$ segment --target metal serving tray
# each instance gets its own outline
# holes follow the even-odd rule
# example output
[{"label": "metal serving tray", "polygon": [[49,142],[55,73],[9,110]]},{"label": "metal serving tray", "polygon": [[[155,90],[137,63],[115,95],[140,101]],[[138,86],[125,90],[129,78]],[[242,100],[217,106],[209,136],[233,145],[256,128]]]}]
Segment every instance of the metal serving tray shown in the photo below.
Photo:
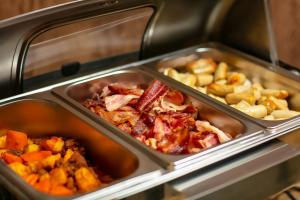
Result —
[{"label": "metal serving tray", "polygon": [[[221,111],[217,109],[207,100],[190,94],[188,90],[180,89],[196,106],[201,108],[200,118],[204,119],[209,121],[217,127],[229,133],[233,136],[240,135],[238,138],[228,142],[209,149],[207,149],[195,154],[181,155],[175,155],[165,154],[158,151],[154,150],[147,146],[98,116],[86,108],[81,104],[84,100],[92,96],[94,92],[101,92],[102,88],[108,84],[117,82],[127,84],[144,84],[149,85],[152,80],[157,79],[164,81],[163,78],[155,77],[148,73],[137,69],[128,69],[126,70],[118,70],[76,83],[56,88],[53,89],[53,92],[77,108],[88,115],[97,122],[126,140],[127,141],[140,148],[163,166],[169,169],[180,168],[193,163],[202,163],[202,167],[230,156],[244,150],[247,145],[247,141],[251,141],[255,137],[261,137],[263,133],[262,128],[250,122],[248,122],[242,119],[237,119],[237,117],[226,111]],[[175,88],[172,84],[165,82],[169,86]]]},{"label": "metal serving tray", "polygon": [[[192,61],[201,58],[212,58],[212,59],[220,62],[222,61],[228,63],[232,69],[244,73],[249,79],[256,78],[267,88],[280,89],[284,89],[288,91],[290,95],[288,102],[291,109],[300,111],[300,78],[292,74],[288,71],[276,66],[274,66],[257,58],[245,54],[238,51],[217,43],[210,43],[201,45],[179,51],[158,57],[145,64],[148,69],[158,71],[167,67],[172,67],[179,68]],[[209,96],[193,89],[193,90],[197,92],[199,96],[210,99],[210,101],[220,104],[230,111],[235,112],[242,116],[259,124],[266,128],[271,132],[280,131],[295,127],[300,127],[300,115],[284,120],[268,120],[258,119],[250,116]]]},{"label": "metal serving tray", "polygon": [[69,106],[61,103],[48,92],[17,99],[0,105],[0,129],[12,129],[26,132],[31,137],[41,137],[53,135],[77,139],[86,149],[92,163],[96,165],[101,166],[102,170],[116,178],[112,183],[104,187],[100,187],[96,190],[88,193],[62,197],[52,196],[39,192],[29,185],[20,177],[9,168],[4,162],[0,161],[0,180],[5,187],[21,199],[68,199],[72,198],[89,199],[101,199],[108,195],[114,194],[127,188],[154,178],[160,176],[162,172],[160,167],[141,153],[115,136],[107,130],[91,121],[89,119],[77,112]]}]

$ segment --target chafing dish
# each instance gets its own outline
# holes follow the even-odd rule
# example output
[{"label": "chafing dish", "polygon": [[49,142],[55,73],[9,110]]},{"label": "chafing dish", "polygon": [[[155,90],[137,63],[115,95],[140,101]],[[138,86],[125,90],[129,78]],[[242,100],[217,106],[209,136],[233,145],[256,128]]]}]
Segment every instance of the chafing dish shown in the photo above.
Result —
[{"label": "chafing dish", "polygon": [[[276,89],[283,89],[289,92],[290,96],[288,102],[291,109],[298,111],[300,111],[299,95],[300,93],[300,85],[299,78],[281,68],[269,64],[257,58],[250,56],[217,43],[209,43],[173,53],[154,59],[150,62],[145,63],[146,67],[147,68],[160,71],[168,67],[180,68],[190,62],[200,58],[211,58],[219,62],[226,62],[232,69],[232,71],[242,72],[250,79],[254,78],[267,88]],[[209,99],[219,104],[222,104],[225,108],[261,125],[271,132],[283,130],[299,126],[300,120],[300,115],[284,120],[265,120],[252,117],[240,111],[218,101],[200,92],[197,92],[199,96]]]},{"label": "chafing dish", "polygon": [[[180,90],[185,93],[195,106],[200,108],[201,112],[199,112],[200,118],[209,121],[218,128],[232,135],[233,137],[238,136],[236,139],[209,149],[200,152],[195,154],[187,155],[174,155],[164,154],[151,149],[136,140],[129,135],[102,119],[82,105],[83,101],[92,96],[96,92],[101,92],[104,86],[111,83],[120,83],[132,85],[139,84],[148,84],[157,77],[153,76],[138,69],[128,69],[126,70],[117,70],[86,80],[53,89],[53,92],[65,100],[91,117],[102,125],[111,130],[119,136],[139,147],[165,167],[169,169],[180,168],[192,163],[203,162],[203,166],[202,167],[210,163],[205,163],[205,157],[210,159],[218,155],[218,151],[226,152],[226,148],[230,151],[234,145],[241,147],[247,144],[247,139],[251,140],[251,137],[257,136],[264,133],[263,132],[262,128],[252,123],[243,120],[239,120],[237,116],[234,116],[228,112],[216,108],[206,100],[190,94],[188,90]],[[175,88],[172,84],[164,82],[169,86]],[[238,151],[232,152],[237,154]],[[244,145],[241,143],[246,142]],[[161,80],[163,81],[163,76]]]},{"label": "chafing dish", "polygon": [[[0,129],[12,129],[26,132],[31,137],[44,137],[52,135],[76,139],[87,149],[87,154],[90,158],[91,162],[97,166],[101,166],[102,170],[116,178],[117,179],[110,184],[88,193],[78,194],[71,196],[73,198],[77,197],[91,199],[98,198],[102,198],[123,188],[123,189],[155,177],[160,174],[159,167],[142,154],[123,142],[117,139],[106,130],[100,126],[88,122],[89,120],[75,114],[74,110],[65,108],[50,95],[46,99],[47,93],[40,96],[32,96],[8,102],[0,106]],[[1,179],[10,190],[15,191],[15,195],[25,199],[51,199],[55,197],[37,191],[26,183],[23,179],[13,172],[4,162],[0,162]],[[58,198],[69,200],[70,196],[60,197]]]}]

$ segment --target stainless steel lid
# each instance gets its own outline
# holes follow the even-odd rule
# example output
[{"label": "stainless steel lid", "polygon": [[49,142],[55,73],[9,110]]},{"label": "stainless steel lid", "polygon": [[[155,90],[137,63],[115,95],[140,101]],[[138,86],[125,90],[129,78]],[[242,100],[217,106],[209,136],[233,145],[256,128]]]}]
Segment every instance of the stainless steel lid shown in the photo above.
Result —
[{"label": "stainless steel lid", "polygon": [[[153,12],[154,2],[151,0],[128,0],[124,1],[110,0],[80,0],[36,11],[8,19],[0,22],[0,82],[1,98],[23,92],[23,79],[29,75],[36,76],[30,73],[26,66],[38,67],[34,64],[39,63],[38,69],[48,60],[48,65],[56,63],[59,67],[69,68],[61,64],[76,63],[87,59],[75,60],[63,55],[74,55],[71,51],[79,53],[84,56],[88,53],[93,54],[92,50],[99,49],[104,49],[108,46],[117,46],[121,49],[118,53],[124,52],[124,48],[119,44],[110,40],[107,35],[95,34],[95,31],[102,32],[120,24],[134,27],[132,35],[137,36],[140,40],[129,52],[138,51],[141,44],[145,27]],[[133,23],[144,18],[143,27],[135,27]],[[95,45],[98,41],[106,41],[107,46]],[[130,41],[131,37],[124,35],[122,41]],[[84,48],[80,48],[73,44],[85,44]],[[63,51],[69,51],[70,54],[62,54]],[[57,77],[50,76],[49,79],[57,79]],[[68,45],[62,43],[68,39]],[[53,34],[46,34],[54,30]],[[93,39],[93,43],[87,43]],[[114,56],[111,54],[105,57]],[[41,80],[36,80],[37,84]],[[133,12],[137,10],[140,12]],[[91,33],[94,34],[92,38]],[[28,60],[28,56],[31,56]],[[27,72],[27,75],[23,74]]]}]

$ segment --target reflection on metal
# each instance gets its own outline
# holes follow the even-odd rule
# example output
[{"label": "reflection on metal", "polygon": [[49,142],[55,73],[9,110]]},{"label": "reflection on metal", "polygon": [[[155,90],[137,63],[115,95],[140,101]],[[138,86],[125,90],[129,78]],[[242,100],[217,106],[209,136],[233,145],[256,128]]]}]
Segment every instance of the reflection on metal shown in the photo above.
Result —
[{"label": "reflection on metal", "polygon": [[[40,75],[55,71],[60,70],[62,65],[75,62],[86,63],[93,61],[126,54],[133,52],[138,52],[141,45],[142,37],[147,23],[153,12],[153,9],[149,7],[137,9],[101,16],[97,16],[93,18],[71,23],[64,26],[52,29],[36,37],[32,42],[29,47],[24,68],[24,80]],[[109,62],[107,67],[114,67]],[[128,59],[128,62],[137,61]],[[129,27],[134,27],[134,29],[127,28]],[[55,81],[60,81],[59,79]]]},{"label": "reflection on metal", "polygon": [[199,171],[190,175],[167,184],[166,189],[166,194],[167,198],[180,197],[177,199],[198,199],[205,200],[214,199],[231,200],[235,199],[252,200],[266,199],[266,198],[300,180],[300,168],[298,167],[300,160],[300,151],[283,143],[274,141],[274,142],[267,144],[247,153],[241,154],[233,159],[221,163],[216,167],[212,167],[203,172]]},{"label": "reflection on metal", "polygon": [[159,55],[160,54],[176,50],[200,43],[207,39],[207,35],[206,24],[208,23],[211,13],[217,4],[222,4],[219,2],[225,2],[222,0],[199,0],[195,1],[177,0],[161,0],[159,5],[158,10],[149,26],[145,35],[142,52],[142,58],[147,58]]},{"label": "reflection on metal", "polygon": [[275,39],[275,35],[273,27],[271,10],[270,9],[270,0],[264,0],[265,9],[267,22],[267,27],[269,35],[269,41],[270,57],[271,61],[274,65],[278,65],[279,63],[277,52],[277,49]]},{"label": "reflection on metal", "polygon": [[269,49],[269,37],[268,33],[266,16],[265,12],[264,3],[262,0],[237,0],[232,6],[222,26],[218,41],[240,50],[251,54],[257,56],[266,60],[270,60]]},{"label": "reflection on metal", "polygon": [[153,0],[128,0],[124,1],[108,0],[92,0],[86,1],[80,0],[61,5],[56,6],[23,15],[18,17],[5,20],[0,22],[0,63],[1,67],[0,72],[0,89],[1,91],[0,98],[10,96],[22,92],[23,74],[23,69],[28,46],[33,39],[40,34],[50,29],[85,19],[88,19],[93,17],[133,9],[154,6]]}]

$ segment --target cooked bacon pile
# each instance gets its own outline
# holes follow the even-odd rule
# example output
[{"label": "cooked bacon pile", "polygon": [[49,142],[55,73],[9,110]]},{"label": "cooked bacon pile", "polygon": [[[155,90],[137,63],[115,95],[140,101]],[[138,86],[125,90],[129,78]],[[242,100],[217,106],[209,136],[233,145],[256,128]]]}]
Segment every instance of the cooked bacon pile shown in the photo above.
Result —
[{"label": "cooked bacon pile", "polygon": [[173,90],[158,80],[154,80],[145,91],[142,86],[129,86],[124,84],[116,83],[111,84],[104,87],[101,94],[95,94],[92,98],[85,101],[83,105],[98,115],[152,148],[164,153],[173,154],[183,154],[199,152],[202,148],[208,148],[227,141],[231,140],[231,136],[223,132],[206,121],[202,121],[198,119],[198,109],[193,106],[192,103],[188,103],[187,100],[181,92]]},{"label": "cooked bacon pile", "polygon": [[16,131],[8,130],[6,134],[0,137],[0,148],[1,158],[8,166],[25,180],[29,184],[39,191],[53,195],[71,195],[80,192],[88,192],[106,184],[112,181],[111,177],[103,173],[98,169],[94,167],[91,167],[84,157],[85,152],[84,148],[79,145],[79,143],[72,139],[64,139],[60,137],[54,137],[38,139],[36,138],[29,139],[25,133]]}]

